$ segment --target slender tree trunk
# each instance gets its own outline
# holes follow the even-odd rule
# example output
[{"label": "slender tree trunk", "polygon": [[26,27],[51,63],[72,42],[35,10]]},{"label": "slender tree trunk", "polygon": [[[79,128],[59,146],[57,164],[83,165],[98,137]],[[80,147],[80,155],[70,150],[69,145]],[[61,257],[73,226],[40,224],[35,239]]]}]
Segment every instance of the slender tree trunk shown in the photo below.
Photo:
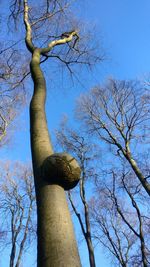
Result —
[{"label": "slender tree trunk", "polygon": [[18,256],[15,267],[19,267],[21,265],[21,261],[24,249],[25,244],[27,237],[27,236],[29,229],[29,224],[31,217],[32,205],[33,201],[31,199],[30,205],[28,210],[28,214],[27,217],[28,215],[26,222],[25,228],[22,240],[19,247],[19,251]]},{"label": "slender tree trunk", "polygon": [[91,238],[92,237],[87,235],[86,240],[88,248],[89,253],[89,257],[90,265],[92,267],[96,267],[95,259],[93,246]]},{"label": "slender tree trunk", "polygon": [[89,212],[88,205],[86,200],[85,191],[85,186],[84,184],[85,180],[84,165],[84,163],[82,168],[83,170],[83,178],[84,179],[80,180],[80,195],[84,206],[85,222],[86,226],[86,230],[85,237],[88,249],[89,255],[90,267],[96,267],[95,259],[94,250],[92,242],[91,232],[91,228],[89,216]]},{"label": "slender tree trunk", "polygon": [[53,151],[48,132],[45,111],[46,86],[44,77],[40,67],[40,49],[35,49],[32,56],[31,65],[31,72],[34,84],[34,93],[31,101],[30,108],[31,145],[35,184],[37,204],[37,218],[38,226],[37,230],[38,240],[38,248],[37,267],[80,267],[81,265],[74,234],[73,227],[67,203],[64,188],[55,184],[51,184],[51,185],[44,180],[41,174],[41,168],[44,160],[49,156],[53,154]]},{"label": "slender tree trunk", "polygon": [[10,265],[8,266],[13,267],[14,267],[14,264],[16,252],[16,244],[13,244],[13,245],[10,257]]}]

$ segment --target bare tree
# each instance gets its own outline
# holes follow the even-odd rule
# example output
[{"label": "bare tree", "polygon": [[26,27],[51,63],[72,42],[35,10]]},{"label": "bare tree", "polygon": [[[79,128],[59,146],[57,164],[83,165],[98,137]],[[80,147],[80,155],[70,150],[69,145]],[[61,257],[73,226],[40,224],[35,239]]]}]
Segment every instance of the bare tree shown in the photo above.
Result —
[{"label": "bare tree", "polygon": [[126,160],[148,194],[150,196],[149,172],[146,172],[142,166],[142,160],[139,156],[140,151],[144,150],[149,138],[148,132],[150,115],[149,102],[149,92],[143,88],[140,83],[129,81],[117,81],[112,79],[104,86],[99,86],[92,89],[89,94],[82,96],[79,101],[78,111],[78,115],[86,125],[90,133],[96,135],[101,140],[110,145],[112,149],[115,148],[115,153],[119,158],[123,158]]},{"label": "bare tree", "polygon": [[[111,149],[111,151],[115,156],[119,157],[119,163],[111,159],[111,163],[107,164],[107,158],[105,153],[102,162],[99,162],[100,171],[93,181],[96,181],[96,190],[93,197],[88,204],[90,211],[90,215],[89,215],[93,236],[96,241],[104,246],[104,251],[109,253],[115,266],[118,264],[123,267],[138,266],[149,266],[150,257],[149,230],[148,226],[150,221],[149,214],[149,196],[147,196],[141,183],[137,178],[137,174],[133,170],[122,155],[120,149],[115,150]],[[123,148],[125,144],[118,133],[118,131],[105,115],[105,109],[103,112],[103,105],[99,101],[98,95],[89,95],[82,98],[79,106],[78,115],[86,120],[86,124],[91,135],[90,142],[88,140],[86,147],[92,152],[91,145],[95,140],[93,142],[93,132],[97,134],[102,140],[109,141],[112,143],[110,136],[105,133],[99,121],[105,121],[105,124],[111,133],[116,138]],[[68,151],[72,151],[78,155],[82,150],[87,151],[83,145],[84,141],[83,134],[85,127],[81,135],[70,128],[66,128],[62,126],[61,131],[56,133],[60,144]],[[140,124],[136,123],[133,127],[131,136],[132,144],[136,145],[137,149],[137,139],[146,148],[148,137],[147,130],[149,126],[147,122],[149,119],[149,112],[147,103],[148,99],[145,99],[146,95],[142,94],[143,100],[147,102],[142,105],[143,117],[138,117]],[[142,150],[137,156],[137,161],[147,181],[149,177],[149,157],[146,152]],[[131,114],[124,111],[126,121],[129,115],[131,120],[132,118],[132,99],[127,99],[125,98],[123,102],[126,108],[130,110]],[[76,208],[73,202],[70,194],[70,201],[83,229],[81,215]],[[106,102],[105,104],[109,106],[109,102],[105,96],[107,92],[103,92],[102,96]],[[113,98],[109,101],[111,102],[110,109],[112,109],[111,115],[114,114]],[[81,164],[83,171],[86,172],[87,165],[86,167]],[[119,113],[120,109],[118,110],[118,121],[120,115]],[[119,95],[118,93],[118,97],[121,97],[121,90]],[[92,120],[96,119],[95,125]],[[111,98],[111,94],[106,95]],[[141,116],[142,116],[142,112],[139,111]],[[116,104],[120,104],[116,100]],[[136,107],[140,109],[140,105]],[[124,169],[120,169],[122,165]],[[116,164],[116,167],[111,167]],[[131,85],[129,82],[130,88],[131,90]],[[130,91],[131,94],[135,92]],[[137,127],[140,125],[140,129]],[[127,126],[125,126],[127,131]]]},{"label": "bare tree", "polygon": [[[18,114],[21,107],[25,102],[25,94],[23,90],[23,80],[21,83],[22,76],[23,66],[22,68],[22,72],[19,67],[19,60],[20,56],[18,52],[10,46],[6,48],[5,48],[1,46],[0,57],[1,61],[0,66],[1,69],[0,74],[0,83],[1,81],[0,90],[0,146],[1,146],[8,141],[9,135],[7,134],[10,127],[10,125],[16,116]],[[18,70],[15,68],[18,67]]]},{"label": "bare tree", "polygon": [[[150,257],[149,248],[150,250],[149,237],[149,232],[147,226],[150,221],[149,214],[148,201],[143,196],[141,184],[136,184],[132,174],[130,171],[126,173],[112,170],[109,175],[105,173],[106,180],[103,180],[103,184],[99,181],[97,184],[98,199],[96,196],[91,202],[92,224],[95,229],[95,237],[97,241],[101,243],[104,247],[110,254],[114,265],[118,264],[123,267],[136,266],[149,266]],[[111,182],[110,176],[110,174],[113,177]]]},{"label": "bare tree", "polygon": [[28,55],[26,55],[21,47],[22,41],[19,37],[18,40],[13,39],[19,35],[16,32],[13,36],[8,28],[9,23],[7,24],[8,11],[7,9],[9,6],[9,0],[6,6],[6,3],[1,3],[1,10],[0,15],[1,19],[0,23],[2,32],[1,36],[0,49],[0,147],[5,143],[7,143],[10,138],[10,130],[14,119],[16,115],[20,115],[21,108],[26,102],[27,95],[27,91],[24,86],[26,79],[29,75],[29,68],[27,64]]},{"label": "bare tree", "polygon": [[[29,85],[30,71],[29,64],[28,65],[30,59],[24,44],[24,29],[22,29],[22,22],[20,18],[22,14],[23,6],[23,0],[15,1],[11,0],[7,2],[10,9],[10,16],[7,24],[6,25],[7,18],[5,14],[5,8],[7,14],[8,12],[6,5],[1,2],[1,18],[2,16],[1,24],[1,28],[9,29],[6,35],[2,36],[0,47],[0,57],[1,61],[0,66],[1,69],[0,74],[0,80],[1,84],[0,89],[0,137],[1,145],[7,141],[6,134],[9,128],[11,121],[15,118],[16,114],[19,114],[20,108],[25,99],[30,92],[27,88]],[[73,29],[77,25],[76,21],[67,9],[71,6],[71,1],[41,1],[38,9],[31,0],[31,8],[29,12],[30,19],[32,20],[32,32],[38,46],[45,45],[45,43],[56,38],[59,39],[61,35],[67,33],[68,23],[70,24],[69,28]],[[78,42],[78,38],[73,42],[71,48],[69,43],[64,47],[59,49],[57,47],[56,51],[51,51],[50,55],[46,54],[41,56],[42,58],[40,64],[46,61],[51,56],[54,69],[54,63],[58,61],[61,66],[65,66],[71,75],[71,76],[76,77],[74,73],[74,66],[84,64],[89,66],[99,58],[95,57],[91,46],[91,53],[89,53],[90,49],[90,46],[86,47],[82,44],[86,42],[80,36],[80,42]],[[16,28],[15,34],[11,34],[14,24]],[[87,39],[86,35],[85,39]]]},{"label": "bare tree", "polygon": [[30,69],[31,74],[34,85],[34,91],[30,106],[31,147],[37,204],[37,217],[38,255],[37,266],[73,266],[81,266],[72,225],[68,208],[64,189],[68,190],[74,187],[79,180],[80,174],[80,167],[74,158],[67,154],[54,153],[48,131],[47,126],[45,110],[46,88],[45,78],[41,68],[41,63],[45,62],[48,58],[52,59],[57,59],[66,65],[71,73],[71,66],[75,63],[91,65],[91,58],[94,63],[98,58],[90,55],[94,54],[89,52],[91,47],[89,42],[84,46],[75,22],[73,24],[73,18],[68,8],[72,2],[64,0],[42,1],[38,4],[38,9],[34,1],[20,0],[16,1],[12,0],[10,10],[11,8],[10,24],[13,17],[17,28],[18,20],[20,25],[20,16],[23,12],[23,18],[25,29],[25,41],[26,47],[31,56]]},{"label": "bare tree", "polygon": [[9,162],[1,164],[1,175],[0,190],[1,194],[0,199],[0,211],[2,220],[1,221],[2,228],[5,235],[5,239],[3,239],[3,245],[1,242],[1,246],[5,251],[5,247],[9,247],[10,251],[10,255],[9,264],[10,267],[17,267],[21,266],[22,257],[29,244],[31,245],[31,241],[36,238],[36,234],[35,227],[36,229],[35,216],[35,194],[34,190],[33,177],[31,168],[20,163],[10,164]]}]

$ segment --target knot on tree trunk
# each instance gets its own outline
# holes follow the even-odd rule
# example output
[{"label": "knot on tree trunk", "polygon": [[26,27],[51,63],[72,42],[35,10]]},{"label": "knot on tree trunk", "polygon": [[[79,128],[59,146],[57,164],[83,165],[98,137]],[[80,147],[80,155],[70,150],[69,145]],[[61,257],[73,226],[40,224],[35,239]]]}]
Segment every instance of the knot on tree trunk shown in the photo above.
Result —
[{"label": "knot on tree trunk", "polygon": [[75,158],[70,155],[66,153],[56,153],[47,157],[44,161],[42,167],[42,176],[44,180],[51,184],[57,184],[63,187],[65,191],[66,190],[69,190],[75,187],[79,181],[81,172],[80,166],[79,165]]}]

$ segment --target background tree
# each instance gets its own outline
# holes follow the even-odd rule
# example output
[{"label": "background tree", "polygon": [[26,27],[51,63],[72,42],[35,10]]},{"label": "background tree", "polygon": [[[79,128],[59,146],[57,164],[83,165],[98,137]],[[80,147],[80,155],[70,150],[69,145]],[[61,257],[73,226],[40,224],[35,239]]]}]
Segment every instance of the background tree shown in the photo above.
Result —
[{"label": "background tree", "polygon": [[18,31],[14,34],[11,33],[12,28],[9,22],[7,23],[8,19],[9,7],[10,1],[8,1],[8,5],[1,1],[0,4],[1,11],[0,14],[1,35],[0,50],[0,92],[0,147],[5,143],[7,143],[10,138],[10,133],[12,133],[11,129],[14,127],[13,122],[16,116],[16,115],[20,115],[22,108],[26,102],[27,96],[27,91],[24,86],[26,81],[26,79],[29,75],[29,69],[27,63],[29,57],[25,54],[22,46],[24,39],[21,38]]},{"label": "background tree", "polygon": [[[146,148],[148,149],[149,109],[148,103],[149,103],[148,91],[144,89],[139,91],[141,85],[136,82],[117,81],[111,80],[105,88],[97,87],[92,90],[90,94],[84,95],[79,99],[79,105],[77,111],[77,116],[82,119],[81,123],[85,123],[82,132],[79,136],[72,128],[65,128],[57,133],[60,144],[68,151],[72,149],[78,155],[81,151],[80,145],[84,139],[85,133],[89,135],[90,142],[98,145],[99,139],[105,142],[109,148],[106,155],[106,150],[105,146],[101,144],[103,152],[99,161],[99,171],[93,180],[96,187],[94,191],[90,190],[90,195],[94,195],[88,202],[88,206],[90,210],[90,219],[94,241],[103,245],[105,249],[104,252],[108,251],[111,256],[114,265],[119,264],[119,266],[149,266],[149,242],[148,240],[149,210],[148,206],[149,196],[145,194],[148,192],[139,178],[138,174],[132,164],[128,164],[134,161],[130,150],[134,151],[134,159],[135,165],[142,173],[144,181],[148,186],[149,172],[149,168],[148,164],[149,158]],[[76,216],[80,218],[81,215],[74,209]],[[129,160],[124,155],[130,151]],[[81,164],[83,171],[86,172],[86,167]],[[111,160],[110,153],[113,155],[113,161]],[[87,145],[90,151],[90,144]]]},{"label": "background tree", "polygon": [[18,162],[17,163],[3,162],[0,167],[1,167],[1,174],[0,189],[1,193],[0,200],[1,226],[2,231],[4,236],[2,241],[0,245],[1,249],[5,252],[6,248],[10,252],[10,256],[8,262],[10,267],[17,267],[21,266],[22,262],[22,258],[25,253],[29,247],[31,248],[32,241],[36,238],[36,227],[35,216],[36,212],[35,199],[35,193],[34,188],[32,171],[30,167],[22,164]]},{"label": "background tree", "polygon": [[[80,187],[80,195],[84,210],[80,207],[79,202],[76,198],[76,193],[71,191],[69,194],[69,199],[74,212],[78,219],[82,230],[83,236],[86,240],[89,254],[92,259],[92,252],[88,243],[87,232],[89,232],[92,246],[96,244],[97,246],[97,250],[102,246],[106,254],[110,255],[112,264],[116,266],[128,267],[133,266],[149,266],[150,257],[149,252],[150,247],[149,240],[149,228],[148,226],[150,222],[149,213],[149,197],[136,177],[125,161],[122,164],[115,166],[113,161],[108,165],[104,155],[104,163],[102,157],[102,151],[99,151],[97,145],[93,145],[92,139],[80,132],[74,130],[73,127],[69,127],[62,123],[60,130],[56,132],[57,140],[63,149],[75,155],[79,160],[82,172],[79,185]],[[92,266],[92,260],[90,260],[90,266]],[[145,160],[145,167],[147,164]]]},{"label": "background tree", "polygon": [[0,146],[1,146],[9,140],[10,136],[10,134],[7,135],[8,129],[11,129],[10,125],[16,116],[19,112],[18,112],[21,108],[22,104],[23,106],[25,102],[25,94],[23,90],[23,80],[25,79],[21,78],[24,76],[25,69],[19,67],[19,63],[20,57],[19,52],[13,48],[13,45],[8,45],[8,43],[6,48],[4,43],[0,44],[1,48],[0,55],[1,62],[0,67],[0,83],[1,81],[0,90]]},{"label": "background tree", "polygon": [[95,230],[94,235],[96,240],[101,243],[106,251],[111,255],[112,263],[115,265],[130,267],[128,266],[149,266],[149,250],[150,246],[149,241],[149,235],[147,225],[148,227],[150,219],[149,217],[148,198],[142,188],[141,184],[136,184],[133,174],[129,171],[125,174],[123,170],[115,169],[110,172],[105,173],[105,178],[103,181],[103,185],[99,180],[96,185],[98,195],[93,198],[90,205],[91,209],[92,224]]},{"label": "background tree", "polygon": [[150,195],[149,170],[146,171],[142,162],[142,156],[139,158],[139,154],[143,152],[146,147],[149,137],[148,133],[150,116],[149,103],[149,91],[145,90],[141,84],[137,82],[127,81],[118,81],[110,79],[104,87],[98,86],[91,90],[89,94],[82,96],[79,101],[78,111],[78,115],[86,125],[90,133],[93,134],[106,143],[114,150],[116,155],[120,159],[124,158],[149,195]]}]

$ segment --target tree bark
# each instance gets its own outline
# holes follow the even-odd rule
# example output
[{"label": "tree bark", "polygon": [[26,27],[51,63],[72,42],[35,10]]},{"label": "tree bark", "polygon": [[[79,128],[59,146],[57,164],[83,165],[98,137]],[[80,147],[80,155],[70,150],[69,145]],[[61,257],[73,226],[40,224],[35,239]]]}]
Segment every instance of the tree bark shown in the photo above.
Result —
[{"label": "tree bark", "polygon": [[64,188],[56,184],[48,184],[41,174],[41,168],[44,160],[49,156],[53,154],[53,150],[48,132],[45,111],[46,87],[45,79],[40,67],[40,57],[41,49],[35,49],[33,53],[31,63],[30,65],[32,77],[34,84],[34,91],[30,106],[30,120],[31,142],[31,146],[35,185],[37,204],[37,222],[38,226],[37,230],[38,240],[38,246],[37,267],[80,267],[81,265],[77,247],[72,223],[65,194]]},{"label": "tree bark", "polygon": [[58,185],[49,185],[42,187],[39,193],[38,200],[38,235],[38,262],[37,267],[79,267],[81,266],[76,244],[75,238],[74,237],[74,233],[72,224],[65,193],[64,189]]}]

